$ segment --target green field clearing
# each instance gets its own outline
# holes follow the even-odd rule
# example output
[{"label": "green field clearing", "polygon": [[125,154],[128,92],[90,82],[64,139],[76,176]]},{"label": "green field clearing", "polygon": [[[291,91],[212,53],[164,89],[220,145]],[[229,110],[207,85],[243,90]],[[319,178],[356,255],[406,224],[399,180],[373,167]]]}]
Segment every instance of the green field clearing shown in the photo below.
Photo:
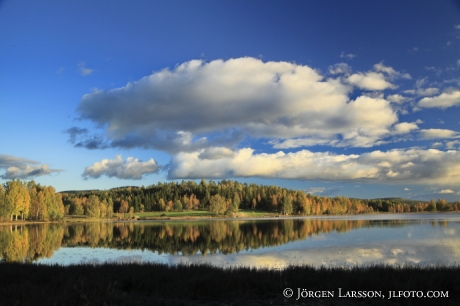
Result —
[{"label": "green field clearing", "polygon": [[[159,211],[153,212],[135,213],[134,216],[141,218],[145,218],[168,217],[217,217],[216,214],[209,211],[203,210],[191,210],[187,211],[175,212],[176,211],[169,212]],[[255,210],[239,210],[239,217],[262,217],[277,216],[279,213],[269,211]],[[220,217],[226,217],[225,215]]]},{"label": "green field clearing", "polygon": [[179,211],[181,212],[175,211],[169,212],[161,211],[137,213],[134,213],[134,216],[141,217],[139,218],[154,217],[214,217],[215,215],[214,213],[204,210],[192,210],[188,211]]}]

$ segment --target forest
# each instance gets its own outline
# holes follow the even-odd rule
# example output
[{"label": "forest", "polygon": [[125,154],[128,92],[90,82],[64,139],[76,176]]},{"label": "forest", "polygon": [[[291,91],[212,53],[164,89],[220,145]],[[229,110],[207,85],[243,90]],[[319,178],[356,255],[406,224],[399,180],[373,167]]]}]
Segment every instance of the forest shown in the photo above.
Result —
[{"label": "forest", "polygon": [[33,181],[25,182],[18,179],[9,181],[0,187],[0,221],[10,221],[19,219],[24,220],[57,221],[67,215],[106,218],[125,217],[127,213],[131,217],[136,213],[143,212],[162,211],[166,212],[173,211],[208,210],[219,216],[235,216],[240,209],[262,210],[279,213],[281,215],[329,215],[352,214],[379,212],[401,213],[405,212],[440,211],[460,211],[460,202],[450,203],[443,199],[433,200],[429,202],[420,202],[396,198],[378,199],[358,199],[339,196],[333,198],[308,194],[300,190],[294,190],[271,185],[248,184],[230,180],[215,181],[202,179],[200,183],[189,181],[160,183],[145,187],[130,186],[114,188],[109,190],[93,190],[56,192],[52,186],[42,186]]}]

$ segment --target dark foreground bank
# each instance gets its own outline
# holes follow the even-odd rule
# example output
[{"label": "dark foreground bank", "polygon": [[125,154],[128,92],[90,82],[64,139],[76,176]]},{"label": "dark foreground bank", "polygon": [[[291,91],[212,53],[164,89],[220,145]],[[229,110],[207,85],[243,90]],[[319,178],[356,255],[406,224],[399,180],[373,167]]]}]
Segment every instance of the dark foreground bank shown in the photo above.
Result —
[{"label": "dark foreground bank", "polygon": [[[156,264],[105,265],[47,266],[30,264],[2,263],[0,267],[0,305],[210,305],[413,305],[460,305],[460,267],[444,267],[422,268],[414,266],[395,267],[381,266],[348,269],[332,268],[315,269],[307,266],[290,267],[284,270],[259,270],[247,268],[241,268],[225,270],[209,266],[195,265],[168,266]],[[292,294],[292,298],[287,298],[283,296]]]}]

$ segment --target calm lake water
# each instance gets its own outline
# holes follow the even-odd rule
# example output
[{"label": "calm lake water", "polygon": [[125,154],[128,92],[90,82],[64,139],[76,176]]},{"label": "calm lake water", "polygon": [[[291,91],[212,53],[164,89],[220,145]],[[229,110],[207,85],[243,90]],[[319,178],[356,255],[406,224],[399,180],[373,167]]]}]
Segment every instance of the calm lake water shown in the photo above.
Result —
[{"label": "calm lake water", "polygon": [[159,262],[168,264],[187,263],[206,263],[222,267],[243,266],[281,268],[291,264],[307,264],[317,266],[343,266],[366,265],[373,263],[396,264],[408,263],[422,265],[460,265],[460,214],[386,214],[382,215],[368,215],[298,218],[278,218],[258,220],[219,220],[138,222],[108,222],[69,224],[21,225],[0,225],[0,249],[2,261],[26,261],[41,264],[57,264],[102,263],[106,262],[127,263]]}]

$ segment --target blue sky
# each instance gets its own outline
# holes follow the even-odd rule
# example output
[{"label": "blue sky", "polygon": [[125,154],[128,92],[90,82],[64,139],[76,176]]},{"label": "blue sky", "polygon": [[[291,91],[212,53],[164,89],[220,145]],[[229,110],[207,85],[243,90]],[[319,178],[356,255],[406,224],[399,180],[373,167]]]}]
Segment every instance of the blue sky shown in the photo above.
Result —
[{"label": "blue sky", "polygon": [[232,179],[263,184],[273,184],[321,195],[365,198],[386,197],[460,199],[460,4],[456,1],[132,1],[6,1],[0,3],[0,184],[16,177],[54,186],[58,191],[80,189],[102,189],[130,185],[146,186],[162,181],[189,179]]}]

